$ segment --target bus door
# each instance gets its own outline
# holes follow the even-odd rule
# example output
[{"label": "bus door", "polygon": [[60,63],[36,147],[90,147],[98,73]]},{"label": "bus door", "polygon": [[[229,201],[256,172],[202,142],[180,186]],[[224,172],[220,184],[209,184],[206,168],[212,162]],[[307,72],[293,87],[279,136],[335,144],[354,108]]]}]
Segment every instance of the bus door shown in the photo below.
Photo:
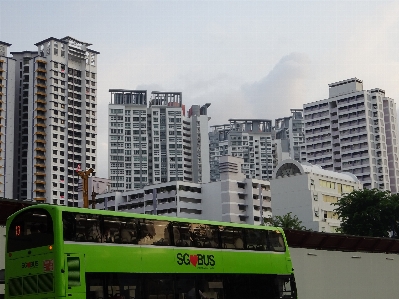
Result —
[{"label": "bus door", "polygon": [[86,298],[85,268],[84,265],[85,258],[84,254],[65,254],[65,278],[66,296],[69,298]]}]

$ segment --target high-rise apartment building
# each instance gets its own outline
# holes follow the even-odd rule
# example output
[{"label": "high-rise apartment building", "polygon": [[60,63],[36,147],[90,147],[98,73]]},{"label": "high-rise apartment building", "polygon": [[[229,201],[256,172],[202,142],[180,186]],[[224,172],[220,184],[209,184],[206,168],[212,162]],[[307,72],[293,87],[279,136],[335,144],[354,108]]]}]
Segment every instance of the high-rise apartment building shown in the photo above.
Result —
[{"label": "high-rise apartment building", "polygon": [[241,171],[247,178],[251,178],[263,180],[268,180],[272,178],[273,166],[272,143],[272,124],[271,120],[263,119],[229,119],[230,125],[224,125],[212,126],[209,135],[211,177],[211,181],[216,181],[220,179],[219,166],[219,160],[221,156],[228,155],[235,157],[240,157],[244,159],[244,163],[241,166]]},{"label": "high-rise apartment building", "polygon": [[291,109],[291,116],[287,117],[280,118],[275,120],[273,144],[274,144],[274,167],[279,163],[285,159],[293,159],[300,162],[300,152],[301,146],[304,141],[304,134],[303,109]]},{"label": "high-rise apartment building", "polygon": [[210,181],[209,174],[209,145],[207,136],[208,132],[208,120],[207,109],[210,103],[203,106],[193,105],[186,114],[185,107],[182,103],[182,92],[152,92],[149,102],[147,104],[147,90],[132,90],[110,89],[111,101],[109,105],[109,177],[111,181],[111,191],[123,191],[141,188],[150,184],[164,183],[172,181],[184,181],[198,183]]},{"label": "high-rise apartment building", "polygon": [[349,172],[355,174],[365,188],[376,188],[397,193],[399,175],[398,142],[398,127],[396,113],[396,106],[394,100],[385,96],[385,91],[378,88],[370,90],[363,90],[363,82],[357,78],[353,78],[335,83],[329,84],[329,98],[304,105],[305,133],[305,142],[301,154],[301,160],[320,165],[323,169],[341,172]]},{"label": "high-rise apartment building", "polygon": [[57,39],[52,37],[35,44],[38,51],[11,52],[16,62],[15,68],[16,104],[16,117],[18,125],[14,128],[18,137],[15,146],[15,153],[18,157],[15,162],[15,173],[14,186],[16,186],[14,197],[21,199],[31,199],[42,202],[70,205],[78,205],[78,194],[77,189],[79,178],[76,172],[77,168],[83,169],[96,168],[97,102],[97,57],[99,53],[88,48],[90,44],[68,37]]},{"label": "high-rise apartment building", "polygon": [[11,58],[7,56],[8,48],[12,45],[1,41],[0,42],[0,197],[10,198],[14,198],[13,189],[13,183],[14,173],[13,164],[16,159],[14,159],[14,139],[16,136],[14,132],[15,124],[15,59]]}]

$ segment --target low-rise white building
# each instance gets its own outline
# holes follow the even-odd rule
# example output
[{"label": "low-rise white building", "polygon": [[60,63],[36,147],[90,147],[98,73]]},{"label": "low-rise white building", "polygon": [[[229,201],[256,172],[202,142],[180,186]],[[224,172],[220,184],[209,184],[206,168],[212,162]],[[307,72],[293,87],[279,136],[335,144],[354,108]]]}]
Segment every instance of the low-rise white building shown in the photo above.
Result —
[{"label": "low-rise white building", "polygon": [[333,204],[346,193],[364,188],[362,184],[356,176],[350,173],[341,173],[325,170],[317,165],[312,165],[308,163],[300,163],[291,159],[280,162],[273,174],[274,179],[271,182],[271,196],[273,199],[272,207],[274,216],[287,214],[289,212],[297,216],[304,226],[315,231],[326,232],[335,232],[340,225],[340,221],[337,215],[334,211],[335,207]]},{"label": "low-rise white building", "polygon": [[96,208],[137,213],[153,214],[189,218],[252,224],[260,224],[263,217],[271,217],[271,198],[269,181],[253,179],[248,179],[240,171],[243,160],[237,157],[225,156],[220,158],[220,181],[208,183],[195,183],[179,181],[175,181],[146,186],[142,189],[120,192],[114,192],[98,195]]}]

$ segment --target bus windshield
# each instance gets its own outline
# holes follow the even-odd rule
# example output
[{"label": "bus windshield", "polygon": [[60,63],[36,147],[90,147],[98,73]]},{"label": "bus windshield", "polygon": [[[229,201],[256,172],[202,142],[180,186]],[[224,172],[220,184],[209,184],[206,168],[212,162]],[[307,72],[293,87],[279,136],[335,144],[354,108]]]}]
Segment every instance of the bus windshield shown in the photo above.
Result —
[{"label": "bus windshield", "polygon": [[53,225],[51,216],[46,210],[40,209],[30,209],[20,214],[13,219],[8,231],[8,235],[7,252],[11,252],[34,248],[53,244],[54,240]]}]

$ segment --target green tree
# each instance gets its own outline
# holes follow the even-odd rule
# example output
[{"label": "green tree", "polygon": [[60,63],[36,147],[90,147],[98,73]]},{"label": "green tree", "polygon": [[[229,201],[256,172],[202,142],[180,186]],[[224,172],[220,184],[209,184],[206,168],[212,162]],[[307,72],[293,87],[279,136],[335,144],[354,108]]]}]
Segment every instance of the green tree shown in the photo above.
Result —
[{"label": "green tree", "polygon": [[284,229],[286,229],[306,230],[306,228],[302,225],[302,221],[300,221],[296,215],[292,216],[292,212],[290,212],[286,214],[281,216],[275,216],[271,218],[265,218],[265,224],[272,226],[280,227]]},{"label": "green tree", "polygon": [[387,191],[381,191],[377,189],[364,189],[362,190],[357,190],[345,195],[336,203],[335,202],[336,208],[335,210],[341,220],[341,226],[339,230],[343,233],[354,235],[378,237],[388,237],[392,231],[394,236],[396,236],[398,231],[399,209],[399,195],[392,195]]}]

